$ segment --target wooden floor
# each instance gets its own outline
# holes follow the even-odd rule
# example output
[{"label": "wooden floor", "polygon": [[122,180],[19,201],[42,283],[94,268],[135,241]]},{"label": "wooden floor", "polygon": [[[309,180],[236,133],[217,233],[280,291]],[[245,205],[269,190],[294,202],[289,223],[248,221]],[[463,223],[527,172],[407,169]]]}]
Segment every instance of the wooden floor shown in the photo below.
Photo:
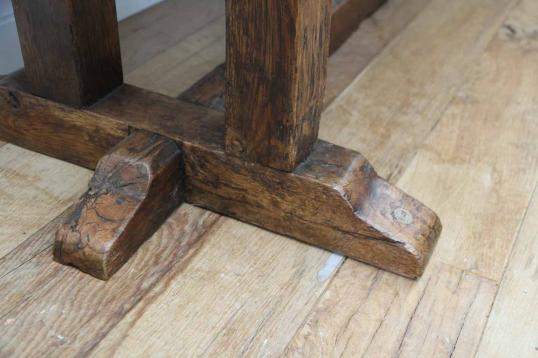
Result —
[{"label": "wooden floor", "polygon": [[[64,212],[85,189],[92,172],[0,142],[0,356],[163,356],[186,357],[195,356],[412,357],[538,357],[538,1],[532,0],[390,0],[331,58],[327,104],[321,127],[321,138],[361,151],[384,176],[437,211],[445,227],[427,271],[419,281],[411,281],[189,205],[183,205],[119,273],[106,283],[52,262],[51,246],[55,230]],[[177,0],[168,1],[120,24],[126,81],[175,97],[224,59],[224,0]]]}]

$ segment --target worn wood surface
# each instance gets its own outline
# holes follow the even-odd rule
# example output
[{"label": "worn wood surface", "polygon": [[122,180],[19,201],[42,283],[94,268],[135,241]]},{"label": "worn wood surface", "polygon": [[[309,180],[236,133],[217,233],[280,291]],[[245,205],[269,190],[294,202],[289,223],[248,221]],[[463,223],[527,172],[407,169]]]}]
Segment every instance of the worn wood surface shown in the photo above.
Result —
[{"label": "worn wood surface", "polygon": [[174,141],[158,135],[143,131],[136,131],[121,142],[99,161],[94,175],[89,184],[89,188],[60,227],[56,235],[54,250],[54,258],[58,262],[75,266],[83,271],[103,280],[109,279],[163,223],[168,217],[183,201],[184,181],[181,151]]},{"label": "worn wood surface", "polygon": [[34,233],[73,203],[87,186],[88,181],[91,177],[91,172],[65,162],[17,147],[10,143],[0,147],[1,152],[0,159],[0,216],[4,223],[0,232],[0,259],[9,254]]},{"label": "worn wood surface", "polygon": [[95,114],[28,94],[29,87],[23,74],[19,73],[0,82],[0,139],[50,156],[74,163],[87,168],[94,168],[98,160],[111,148],[124,138],[128,132],[128,126],[123,123],[104,119]]},{"label": "worn wood surface", "polygon": [[50,1],[12,0],[27,76],[34,94],[66,104],[79,107],[86,105],[102,97],[122,83],[123,79],[115,2],[111,0],[84,0],[80,1],[68,0]]},{"label": "worn wood surface", "polygon": [[317,138],[325,88],[330,37],[331,0],[290,0],[286,1],[254,0],[235,1],[227,0],[226,5],[226,113],[226,152],[244,160],[290,172],[308,156]]},{"label": "worn wood surface", "polygon": [[[31,217],[0,217],[1,228],[17,226],[21,229],[8,236],[14,248],[0,262],[2,330],[0,350],[9,355],[39,352],[69,355],[89,353],[93,356],[168,354],[219,356],[240,354],[249,356],[281,354],[300,328],[324,291],[323,302],[337,291],[326,287],[340,276],[348,276],[339,287],[345,287],[334,321],[341,320],[340,348],[350,341],[349,352],[362,352],[378,357],[389,350],[393,355],[402,343],[402,355],[435,353],[442,357],[457,341],[453,356],[472,357],[488,318],[491,326],[482,338],[482,356],[510,350],[513,339],[523,342],[513,350],[518,357],[534,357],[535,322],[513,317],[530,317],[533,298],[532,266],[528,276],[520,276],[517,264],[513,274],[504,273],[505,278],[531,277],[520,286],[509,285],[496,296],[497,285],[505,279],[482,277],[434,257],[431,266],[417,284],[358,263],[341,265],[343,258],[188,205],[173,213],[169,220],[107,284],[52,262],[50,251],[58,219],[33,236],[37,226],[28,226]],[[429,174],[462,167],[462,175],[470,168],[463,166],[479,138],[457,141],[464,129],[473,128],[476,122],[470,121],[468,126],[445,120],[444,111],[461,85],[477,76],[478,59],[514,1],[432,1],[404,30],[405,24],[426,1],[388,1],[372,22],[351,37],[366,44],[353,55],[353,46],[346,49],[343,63],[360,63],[392,33],[402,31],[343,95],[332,107],[346,107],[322,118],[321,137],[359,150],[371,160],[378,171],[394,182],[404,175],[398,185],[445,214],[481,201],[476,196],[468,197],[452,186],[436,185],[427,191]],[[46,198],[57,183],[86,171],[51,159],[52,165],[35,166],[45,157],[8,145],[0,148],[0,157],[7,148],[11,153],[4,163],[22,162],[1,172],[10,174],[11,184],[0,180],[2,206],[8,197],[19,212],[36,205],[27,185]],[[223,61],[222,43],[201,43],[203,56],[194,48],[196,41],[180,41],[175,53],[158,49],[156,44],[168,37],[153,35],[151,43],[160,61],[175,70],[169,75],[154,72],[162,81],[141,75],[152,71],[149,62],[128,72],[127,78],[139,70],[135,84],[165,91],[172,96],[189,86],[187,78],[205,66],[209,70]],[[425,164],[419,173],[407,168],[416,150],[427,153],[432,146],[422,144],[439,118],[445,127],[436,137],[460,152],[459,157],[434,164]],[[508,51],[500,63],[509,67],[512,75],[527,79],[515,97],[532,94],[534,75],[517,76],[517,72],[535,62],[531,45],[513,62]],[[179,16],[159,7],[151,10],[155,18],[136,28],[136,17],[131,20],[132,27],[145,37],[155,25],[165,32],[157,18],[169,19],[167,27],[177,26]],[[516,16],[501,30],[504,36],[526,23],[526,28],[534,28],[532,1],[527,1],[523,12],[530,16]],[[462,258],[475,255],[471,245],[452,249],[448,242],[458,235],[444,233],[439,244]],[[465,231],[461,240],[507,236],[479,224],[472,235]],[[86,180],[74,180],[62,188],[62,195],[75,197],[85,192]],[[494,263],[507,259],[510,246],[495,246],[484,252]],[[508,263],[523,264],[533,259],[529,249],[515,249]],[[47,215],[59,215],[66,207],[51,200],[40,206]],[[493,176],[492,196],[504,194],[506,178]],[[511,110],[529,116],[534,110],[530,100]],[[509,194],[501,204],[509,216],[514,203]],[[537,157],[534,147],[523,141],[519,147],[529,149],[525,158]],[[502,155],[505,146],[494,146],[496,138],[486,150]],[[443,210],[443,198],[454,198],[454,209]],[[533,132],[534,122],[517,122],[517,127]],[[328,85],[339,77],[352,77],[329,71]],[[194,55],[190,58],[176,57],[182,47]],[[503,302],[490,314],[491,304],[495,297]],[[520,42],[533,45],[531,29],[528,37],[520,37]],[[355,133],[339,141],[343,128]],[[515,248],[523,236],[532,242],[532,233],[517,236]],[[528,233],[530,215],[519,233]],[[479,207],[468,221],[483,214]],[[218,1],[204,13],[209,13],[223,2]],[[129,51],[145,53],[143,45]],[[493,126],[486,127],[492,133],[502,133]],[[413,125],[399,125],[400,117]],[[135,44],[137,31],[128,34]],[[330,130],[333,121],[341,130]],[[359,315],[352,315],[362,301]],[[512,301],[525,302],[520,309]],[[517,49],[516,41],[506,45]],[[511,172],[518,179],[522,171]],[[368,96],[361,87],[373,91]],[[496,343],[505,339],[503,348]],[[399,161],[399,155],[411,159]],[[360,89],[362,96],[352,95]]]}]

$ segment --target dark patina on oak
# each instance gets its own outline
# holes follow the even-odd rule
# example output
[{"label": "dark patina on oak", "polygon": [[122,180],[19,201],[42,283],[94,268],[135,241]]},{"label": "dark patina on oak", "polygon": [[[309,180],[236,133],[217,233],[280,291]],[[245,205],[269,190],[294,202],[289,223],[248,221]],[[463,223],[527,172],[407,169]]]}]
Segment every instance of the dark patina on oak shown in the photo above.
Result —
[{"label": "dark patina on oak", "polygon": [[[380,178],[361,154],[317,139],[319,119],[322,110],[331,32],[331,0],[227,0],[227,68],[218,83],[210,79],[197,86],[199,97],[194,104],[123,84],[119,56],[119,47],[114,0],[98,0],[98,7],[88,0],[59,0],[49,7],[43,1],[13,0],[27,69],[0,80],[0,139],[61,159],[96,170],[88,191],[80,200],[58,231],[54,253],[56,261],[73,265],[101,279],[109,279],[154,232],[175,208],[185,201],[347,256],[411,278],[421,276],[441,229],[440,220],[430,209]],[[341,16],[341,9],[358,4],[358,0],[347,0],[338,5],[332,17]],[[359,1],[368,8],[377,6],[381,1]],[[224,96],[216,92],[226,83]],[[65,76],[65,86],[49,86],[54,82],[62,84]]]},{"label": "dark patina on oak", "polygon": [[[379,177],[363,156],[354,151],[318,140],[310,156],[291,173],[269,168],[259,164],[245,162],[224,152],[224,117],[222,113],[128,85],[123,85],[107,97],[78,114],[77,123],[93,123],[95,118],[99,118],[101,126],[115,128],[120,123],[125,127],[142,129],[168,137],[180,146],[185,167],[185,201],[342,254],[408,277],[416,278],[422,273],[441,229],[439,218],[428,208]],[[71,126],[70,119],[63,116],[69,107],[20,91],[24,81],[15,86],[16,78],[10,77],[11,87],[0,86],[0,125],[5,127],[29,117],[33,122],[27,122],[29,133],[42,122],[37,116],[27,116],[34,106],[39,113],[46,113],[47,122]],[[38,144],[42,152],[50,153],[45,147],[54,148],[68,141],[59,134]],[[100,130],[99,142],[112,142],[117,137],[114,131]],[[10,93],[22,104],[30,103],[28,109],[24,106],[16,110],[6,104]],[[71,153],[72,157],[85,156],[86,150]]]},{"label": "dark patina on oak", "polygon": [[121,142],[99,161],[94,175],[89,184],[89,189],[81,198],[72,212],[57,232],[54,248],[54,259],[61,263],[75,265],[80,269],[104,280],[110,278],[162,224],[166,219],[183,201],[183,169],[181,151],[173,141],[159,135],[144,131],[136,131]]}]

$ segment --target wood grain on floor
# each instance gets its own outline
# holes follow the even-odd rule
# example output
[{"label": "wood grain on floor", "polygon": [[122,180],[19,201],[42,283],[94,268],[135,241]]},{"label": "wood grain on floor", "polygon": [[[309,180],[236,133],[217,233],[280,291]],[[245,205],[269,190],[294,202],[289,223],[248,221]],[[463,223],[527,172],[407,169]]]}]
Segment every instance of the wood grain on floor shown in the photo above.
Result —
[{"label": "wood grain on floor", "polygon": [[359,28],[329,60],[327,86],[325,97],[325,105],[330,104],[366,67],[420,12],[431,0],[391,0],[360,24]]},{"label": "wood grain on floor", "polygon": [[[129,74],[149,61],[190,37],[202,31],[212,23],[224,15],[224,1],[208,0],[167,0],[133,17],[127,19],[120,24],[120,34],[123,64],[125,73]],[[199,45],[198,49],[204,47]]]},{"label": "wood grain on floor", "polygon": [[489,319],[478,352],[478,357],[523,357],[536,355],[538,351],[538,314],[536,310],[536,302],[538,302],[538,192],[536,187],[534,192],[533,199],[520,229],[514,249],[507,269],[504,275]]},{"label": "wood grain on floor", "polygon": [[495,283],[444,264],[432,263],[419,281],[412,282],[348,260],[338,273],[302,328],[287,349],[287,356],[321,357],[328,356],[361,357],[384,357],[401,356],[448,357],[454,352],[462,351],[460,356],[467,357],[478,344],[481,330],[486,319],[496,291]]},{"label": "wood grain on floor", "polygon": [[[189,356],[276,356],[284,354],[295,356],[473,356],[478,348],[481,356],[512,356],[532,356],[538,343],[538,324],[531,313],[536,300],[536,198],[528,209],[538,176],[538,127],[535,122],[537,55],[533,30],[538,24],[538,9],[532,0],[430,0],[390,0],[331,58],[327,102],[334,100],[322,117],[321,138],[362,151],[373,163],[379,172],[439,212],[446,226],[431,264],[421,280],[411,281],[189,205],[183,205],[107,284],[53,262],[50,249],[57,226],[69,204],[85,190],[91,172],[9,145],[0,146],[0,263],[0,355]],[[166,1],[120,24],[127,81],[174,97],[224,59],[223,1],[217,0]]]},{"label": "wood grain on floor", "polygon": [[0,216],[2,223],[0,234],[0,258],[6,255],[41,227],[46,224],[73,203],[84,190],[91,175],[90,171],[43,155],[20,148],[10,144],[0,146]]}]

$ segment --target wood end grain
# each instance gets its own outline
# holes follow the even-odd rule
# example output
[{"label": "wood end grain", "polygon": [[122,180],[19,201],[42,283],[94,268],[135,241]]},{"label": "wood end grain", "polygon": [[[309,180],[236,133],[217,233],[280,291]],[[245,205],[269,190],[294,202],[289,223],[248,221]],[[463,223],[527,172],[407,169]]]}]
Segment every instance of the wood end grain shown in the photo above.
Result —
[{"label": "wood end grain", "polygon": [[143,131],[136,131],[100,160],[87,192],[83,195],[73,211],[57,231],[54,248],[54,258],[58,262],[75,266],[81,270],[103,280],[109,279],[160,226],[166,219],[183,201],[181,152],[174,142],[159,135]]}]

